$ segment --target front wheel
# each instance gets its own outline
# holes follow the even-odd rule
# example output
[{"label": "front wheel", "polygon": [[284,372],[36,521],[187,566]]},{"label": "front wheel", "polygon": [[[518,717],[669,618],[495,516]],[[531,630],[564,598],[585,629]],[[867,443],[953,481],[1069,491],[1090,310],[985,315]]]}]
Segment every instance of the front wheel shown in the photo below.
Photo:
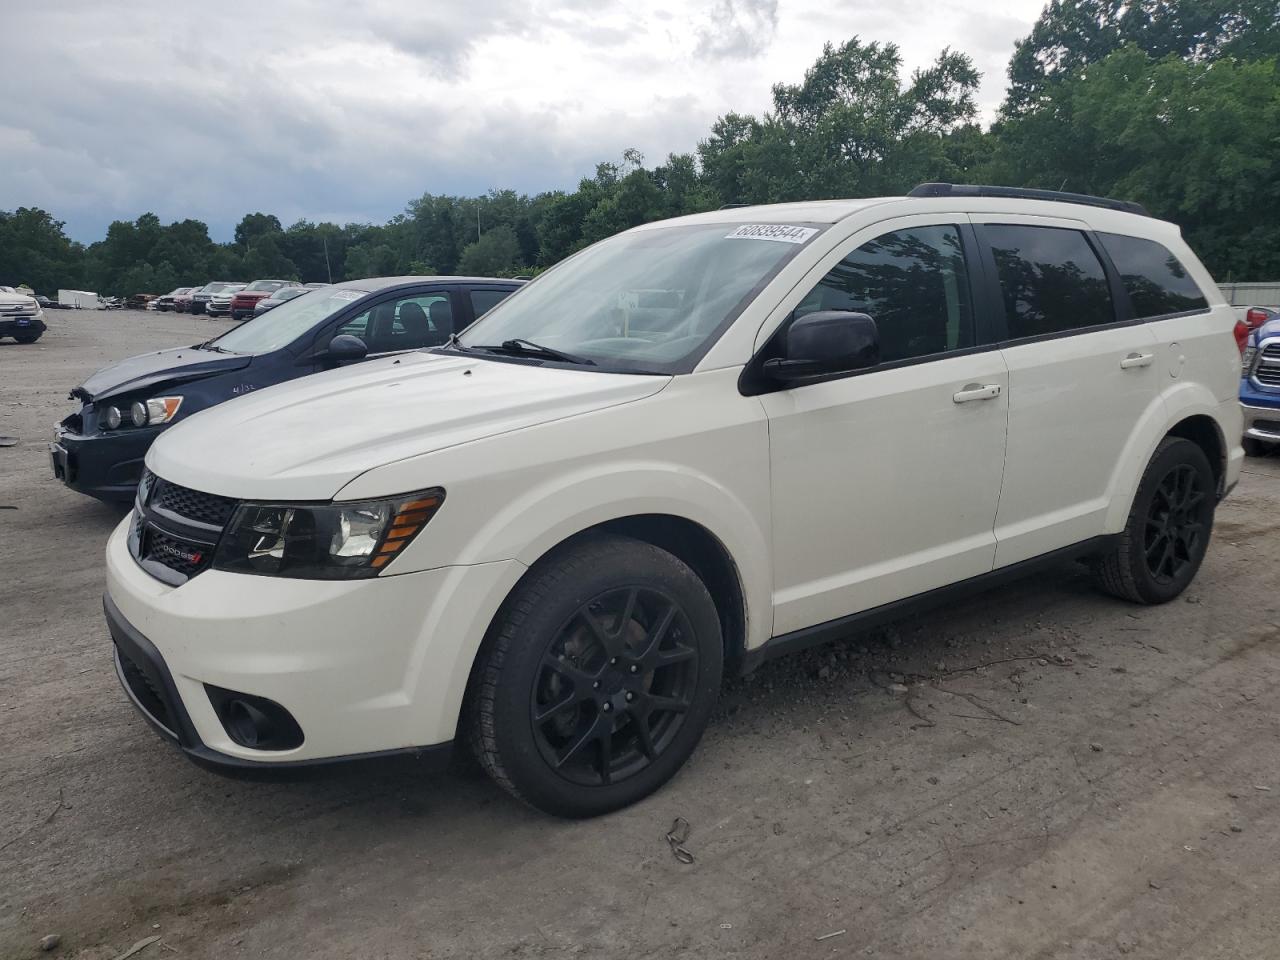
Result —
[{"label": "front wheel", "polygon": [[1245,455],[1249,457],[1262,457],[1266,455],[1267,451],[1267,444],[1260,440],[1250,437],[1244,437],[1242,440],[1242,445]]},{"label": "front wheel", "polygon": [[471,746],[483,768],[507,791],[544,812],[567,817],[588,817],[612,811],[642,799],[670,779],[691,754],[706,727],[719,690],[723,666],[723,645],[716,606],[700,578],[677,557],[648,543],[620,537],[598,537],[566,547],[539,564],[515,590],[492,627],[473,676],[468,722]]},{"label": "front wheel", "polygon": [[1156,450],[1139,485],[1125,528],[1114,547],[1096,560],[1095,573],[1100,586],[1110,594],[1134,602],[1152,604],[1168,602],[1181,594],[1197,573],[1205,555],[1212,530],[1216,500],[1216,482],[1207,457],[1197,444],[1182,438],[1166,437]]}]

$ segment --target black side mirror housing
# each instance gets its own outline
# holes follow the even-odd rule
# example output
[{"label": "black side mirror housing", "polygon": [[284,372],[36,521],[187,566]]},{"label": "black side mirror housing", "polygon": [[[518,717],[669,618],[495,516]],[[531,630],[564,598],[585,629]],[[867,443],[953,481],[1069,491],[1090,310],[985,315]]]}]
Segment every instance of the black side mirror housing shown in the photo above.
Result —
[{"label": "black side mirror housing", "polygon": [[785,332],[784,356],[766,360],[762,370],[772,379],[787,382],[798,381],[819,376],[848,372],[876,366],[880,361],[878,330],[874,319],[864,313],[844,311],[819,311],[796,317]]},{"label": "black side mirror housing", "polygon": [[333,338],[322,355],[322,359],[329,363],[336,364],[355,362],[365,359],[368,353],[368,348],[366,344],[361,338],[348,334],[340,334]]}]

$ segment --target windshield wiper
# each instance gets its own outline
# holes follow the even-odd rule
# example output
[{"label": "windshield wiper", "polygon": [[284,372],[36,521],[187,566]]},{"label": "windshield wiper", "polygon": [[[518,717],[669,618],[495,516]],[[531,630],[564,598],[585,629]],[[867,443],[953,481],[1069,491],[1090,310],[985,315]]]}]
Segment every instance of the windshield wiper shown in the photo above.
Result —
[{"label": "windshield wiper", "polygon": [[198,349],[227,354],[231,354],[235,352],[221,347],[214,344],[213,340],[208,340],[195,345],[194,348]]},{"label": "windshield wiper", "polygon": [[460,352],[466,352],[471,349],[462,344],[457,333],[452,333],[442,346],[449,349],[456,350]]},{"label": "windshield wiper", "polygon": [[503,341],[500,345],[477,346],[473,349],[502,354],[534,356],[539,356],[556,361],[582,365],[596,365],[593,360],[571,354],[521,338],[514,338]]}]

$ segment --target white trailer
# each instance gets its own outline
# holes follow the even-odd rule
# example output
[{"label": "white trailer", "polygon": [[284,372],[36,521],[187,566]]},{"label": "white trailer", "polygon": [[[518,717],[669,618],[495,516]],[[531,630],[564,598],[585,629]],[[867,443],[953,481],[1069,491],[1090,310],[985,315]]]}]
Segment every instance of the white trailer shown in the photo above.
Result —
[{"label": "white trailer", "polygon": [[60,306],[81,309],[104,309],[103,305],[95,292],[60,289],[58,293],[58,302]]}]

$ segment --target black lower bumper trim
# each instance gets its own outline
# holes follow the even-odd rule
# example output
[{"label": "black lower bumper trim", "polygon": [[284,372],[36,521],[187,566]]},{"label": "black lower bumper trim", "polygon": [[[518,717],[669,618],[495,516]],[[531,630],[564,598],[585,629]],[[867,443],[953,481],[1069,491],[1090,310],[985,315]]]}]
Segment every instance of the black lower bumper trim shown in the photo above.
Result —
[{"label": "black lower bumper trim", "polygon": [[215,751],[202,742],[179,695],[167,665],[155,646],[125,619],[108,594],[104,594],[103,602],[106,619],[113,642],[117,676],[130,700],[152,727],[167,741],[178,746],[189,759],[203,768],[225,775],[249,779],[284,779],[316,773],[334,767],[398,757],[414,758],[433,772],[449,766],[453,753],[453,742],[332,757],[290,761],[250,760]]}]

